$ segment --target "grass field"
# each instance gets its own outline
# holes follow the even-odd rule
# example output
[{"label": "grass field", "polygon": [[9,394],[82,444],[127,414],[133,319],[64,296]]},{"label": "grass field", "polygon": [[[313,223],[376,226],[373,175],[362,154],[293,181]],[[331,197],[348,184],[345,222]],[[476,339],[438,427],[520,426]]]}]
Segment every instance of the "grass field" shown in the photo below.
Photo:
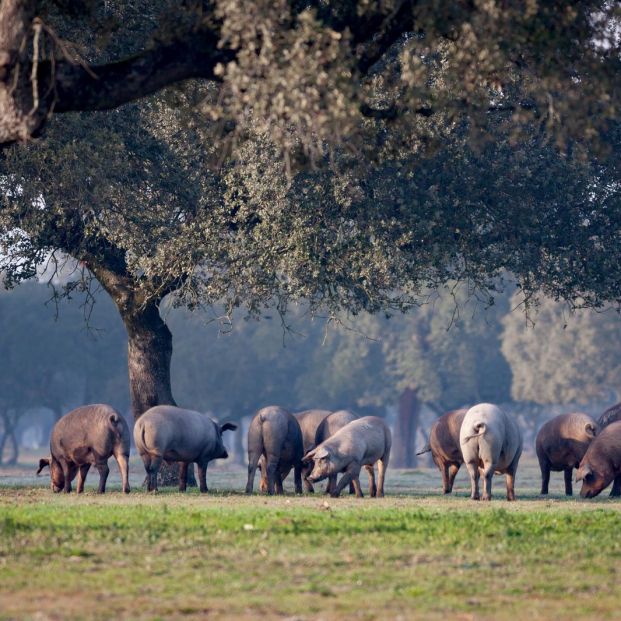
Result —
[{"label": "grass field", "polygon": [[518,502],[506,503],[502,478],[495,478],[496,497],[490,504],[469,501],[465,472],[459,475],[456,493],[449,498],[440,496],[438,471],[426,468],[409,471],[389,471],[386,499],[327,499],[322,495],[273,497],[243,495],[244,470],[229,466],[216,467],[207,477],[213,492],[201,497],[194,489],[184,496],[169,490],[154,496],[140,490],[141,466],[132,461],[133,492],[122,496],[115,477],[108,495],[98,496],[92,491],[98,477],[90,474],[88,491],[82,497],[51,494],[46,479],[34,479],[30,465],[0,472],[0,619],[285,619],[292,620],[347,619],[529,619],[617,619],[621,617],[621,502],[602,497],[592,500],[564,499],[560,475],[556,477],[549,500],[537,496],[538,473],[533,460],[526,458],[518,474]]}]

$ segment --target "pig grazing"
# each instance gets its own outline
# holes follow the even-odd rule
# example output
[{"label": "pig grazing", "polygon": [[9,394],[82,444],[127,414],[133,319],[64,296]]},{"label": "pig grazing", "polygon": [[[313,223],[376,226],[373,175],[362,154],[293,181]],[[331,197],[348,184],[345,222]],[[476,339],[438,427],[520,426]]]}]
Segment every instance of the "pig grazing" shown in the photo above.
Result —
[{"label": "pig grazing", "polygon": [[196,463],[198,468],[199,488],[201,493],[207,492],[206,475],[208,462],[214,459],[224,459],[229,456],[223,443],[222,435],[224,431],[237,429],[237,425],[230,423],[219,424],[205,414],[169,405],[154,406],[138,418],[134,427],[134,441],[138,452],[143,461],[147,476],[147,491],[157,491],[157,477],[162,461],[171,462],[179,462],[179,491],[186,491],[187,468],[190,463]]},{"label": "pig grazing", "polygon": [[372,466],[378,462],[378,483],[376,493],[377,497],[383,497],[385,473],[389,460],[391,445],[391,433],[382,419],[372,416],[366,416],[352,421],[307,454],[304,458],[304,462],[314,461],[313,469],[308,478],[313,483],[330,476],[335,476],[339,473],[344,473],[336,487],[331,492],[332,497],[338,497],[345,486],[353,483],[357,497],[363,497],[359,480],[359,474],[362,466]]},{"label": "pig grazing", "polygon": [[621,420],[621,403],[619,403],[607,409],[600,417],[597,422],[599,431],[605,427],[614,422]]},{"label": "pig grazing", "polygon": [[479,500],[479,477],[481,473],[484,478],[483,500],[491,500],[492,478],[495,472],[506,474],[507,500],[515,500],[514,480],[522,450],[522,437],[520,429],[515,419],[504,412],[495,405],[485,403],[474,406],[467,411],[464,417],[460,431],[460,445],[463,457],[471,479],[471,499]]},{"label": "pig grazing", "polygon": [[[348,410],[339,410],[332,413],[322,421],[317,430],[315,437],[315,446],[317,446],[327,439],[335,434],[339,430],[352,421],[359,419],[358,415]],[[365,468],[367,470],[369,478],[369,492],[371,496],[375,496],[376,492],[376,487],[373,465],[366,465]],[[335,474],[328,477],[328,483],[326,489],[326,493],[331,494],[336,487],[337,475]],[[354,485],[350,483],[349,488],[349,493],[355,493]],[[306,468],[312,469],[312,462],[306,462]]]},{"label": "pig grazing", "polygon": [[464,408],[448,412],[439,417],[431,427],[428,444],[418,455],[431,451],[434,462],[442,474],[443,494],[451,493],[455,478],[463,461],[460,443],[460,429],[467,410]]},{"label": "pig grazing", "polygon": [[[312,409],[293,414],[301,427],[304,449],[304,453],[310,451],[315,445],[315,437],[317,429],[321,422],[330,414],[329,410]],[[259,463],[261,474],[260,488],[262,492],[267,492],[267,475],[264,456],[261,456]],[[302,478],[305,490],[310,493],[315,492],[312,484],[308,481],[307,476],[310,472],[311,468],[307,465],[302,468]]]},{"label": "pig grazing", "polygon": [[572,477],[573,469],[578,467],[591,442],[595,438],[597,431],[597,424],[589,415],[582,413],[572,413],[557,416],[544,424],[538,433],[536,439],[536,451],[541,471],[542,478],[541,495],[548,494],[550,471],[564,471],[565,487],[565,495],[572,495]]},{"label": "pig grazing", "polygon": [[130,438],[128,426],[124,418],[112,406],[101,404],[94,404],[77,408],[59,419],[52,430],[50,442],[50,459],[40,459],[37,475],[48,465],[51,472],[51,485],[54,492],[71,492],[71,483],[78,474],[77,492],[82,494],[86,477],[91,465],[95,465],[100,475],[98,493],[104,493],[109,470],[108,459],[113,455],[118,464],[122,479],[122,488],[125,493],[129,493],[128,472],[128,463],[130,451]]},{"label": "pig grazing", "polygon": [[274,493],[283,494],[282,482],[292,468],[294,469],[294,481],[296,493],[302,493],[302,483],[301,479],[303,450],[303,440],[301,428],[296,418],[291,414],[279,406],[268,406],[258,411],[253,418],[248,429],[248,477],[246,489],[247,494],[252,493],[255,475],[261,456],[265,459],[267,482],[267,491],[270,495]]},{"label": "pig grazing", "polygon": [[612,482],[613,484],[610,496],[615,497],[621,496],[621,421],[611,423],[599,432],[597,436],[593,439],[580,463],[576,476],[576,481],[582,481],[580,495],[584,498],[591,498],[596,496]]}]

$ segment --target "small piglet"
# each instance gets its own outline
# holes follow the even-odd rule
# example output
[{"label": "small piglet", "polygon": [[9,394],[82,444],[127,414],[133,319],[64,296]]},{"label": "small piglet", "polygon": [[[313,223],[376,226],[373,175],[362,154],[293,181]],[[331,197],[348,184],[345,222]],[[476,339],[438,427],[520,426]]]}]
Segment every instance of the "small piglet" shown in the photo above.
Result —
[{"label": "small piglet", "polygon": [[597,424],[589,415],[582,413],[571,413],[557,416],[546,422],[537,434],[535,446],[542,477],[541,495],[548,494],[550,471],[564,471],[565,489],[566,495],[572,495],[572,477],[573,469],[578,467],[591,442],[597,434]]},{"label": "small piglet", "polygon": [[100,475],[98,493],[104,493],[109,472],[108,459],[113,455],[118,464],[122,479],[122,488],[125,493],[129,493],[130,489],[128,481],[128,464],[130,449],[130,438],[128,426],[124,418],[111,406],[103,404],[96,404],[79,407],[59,419],[52,430],[50,442],[50,458],[40,460],[37,475],[48,465],[51,473],[51,485],[54,492],[71,492],[71,483],[78,474],[77,492],[82,494],[86,477],[91,465],[95,465]]},{"label": "small piglet", "polygon": [[264,459],[267,481],[267,492],[271,495],[275,490],[278,495],[283,493],[283,481],[293,467],[294,471],[294,481],[296,493],[302,493],[302,477],[303,438],[301,429],[297,419],[289,412],[278,406],[269,406],[261,409],[256,413],[251,422],[248,431],[248,478],[246,488],[246,494],[252,494],[255,476],[261,455]]},{"label": "small piglet", "polygon": [[357,497],[363,497],[360,485],[359,476],[362,466],[371,466],[378,462],[378,481],[376,493],[377,497],[383,497],[385,473],[389,460],[391,445],[391,432],[382,419],[372,416],[366,416],[352,421],[307,454],[304,458],[304,462],[314,461],[314,467],[308,478],[312,482],[320,481],[329,476],[344,473],[335,489],[330,492],[333,497],[338,497],[345,486],[353,483]]},{"label": "small piglet", "polygon": [[424,449],[416,455],[420,455],[430,451],[435,464],[441,472],[443,485],[443,494],[451,493],[455,478],[464,460],[460,445],[460,429],[467,410],[464,408],[448,412],[438,418],[431,428],[429,438],[429,442]]},{"label": "small piglet", "polygon": [[190,463],[196,463],[198,468],[199,488],[201,493],[207,493],[206,474],[208,462],[215,459],[224,459],[229,456],[223,443],[222,435],[224,431],[237,429],[237,425],[230,423],[219,424],[205,414],[169,405],[154,406],[138,418],[134,427],[134,439],[137,451],[142,459],[147,475],[147,491],[157,491],[157,477],[162,461],[171,462],[179,462],[179,491],[186,491],[187,470]]},{"label": "small piglet", "polygon": [[591,498],[596,496],[612,482],[613,484],[610,496],[615,497],[621,496],[621,420],[608,425],[593,439],[580,463],[576,476],[576,482],[582,481],[580,495],[584,498]]}]

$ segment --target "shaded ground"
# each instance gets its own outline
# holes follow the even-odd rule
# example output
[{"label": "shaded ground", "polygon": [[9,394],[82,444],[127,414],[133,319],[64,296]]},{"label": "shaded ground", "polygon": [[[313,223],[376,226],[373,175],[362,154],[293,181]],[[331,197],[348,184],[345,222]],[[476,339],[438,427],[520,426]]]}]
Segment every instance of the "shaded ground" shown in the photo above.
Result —
[{"label": "shaded ground", "polygon": [[18,468],[0,471],[0,619],[257,619],[317,620],[322,619],[619,619],[621,555],[621,502],[602,497],[589,501],[562,497],[562,473],[554,478],[550,499],[538,497],[538,470],[532,458],[525,458],[517,476],[518,503],[506,503],[502,478],[495,477],[496,496],[490,504],[469,501],[467,474],[460,473],[454,496],[439,495],[440,477],[437,470],[389,471],[386,499],[326,499],[323,495],[273,498],[243,495],[245,470],[227,465],[213,467],[207,478],[212,493],[202,497],[195,489],[184,496],[169,490],[154,496],[141,491],[142,467],[133,459],[131,465],[133,493],[123,496],[114,464],[111,493],[100,497],[93,492],[98,473],[91,473],[85,495],[53,495],[47,487],[49,478],[34,478],[34,453]]}]

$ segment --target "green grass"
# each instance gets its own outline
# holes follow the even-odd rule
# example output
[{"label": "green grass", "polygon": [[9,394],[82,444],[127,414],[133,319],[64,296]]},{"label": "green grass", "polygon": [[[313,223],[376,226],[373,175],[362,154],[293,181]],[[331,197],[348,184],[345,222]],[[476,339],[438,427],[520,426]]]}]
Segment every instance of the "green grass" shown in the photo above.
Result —
[{"label": "green grass", "polygon": [[[511,504],[501,499],[501,480],[496,478],[496,499],[490,503],[474,503],[466,497],[464,485],[449,499],[414,484],[407,493],[401,493],[406,481],[437,477],[431,469],[420,474],[394,472],[390,496],[383,499],[327,499],[323,496],[269,498],[222,491],[202,497],[193,490],[184,497],[170,490],[155,496],[139,491],[125,496],[114,490],[102,498],[89,490],[82,497],[55,495],[42,486],[0,486],[0,619],[286,619],[290,620],[341,619],[611,619],[619,617],[621,554],[621,503],[603,497],[592,502],[555,496],[541,501],[532,487],[522,492],[522,500]],[[225,471],[212,479],[220,482],[234,479],[237,490],[244,473]]]}]

